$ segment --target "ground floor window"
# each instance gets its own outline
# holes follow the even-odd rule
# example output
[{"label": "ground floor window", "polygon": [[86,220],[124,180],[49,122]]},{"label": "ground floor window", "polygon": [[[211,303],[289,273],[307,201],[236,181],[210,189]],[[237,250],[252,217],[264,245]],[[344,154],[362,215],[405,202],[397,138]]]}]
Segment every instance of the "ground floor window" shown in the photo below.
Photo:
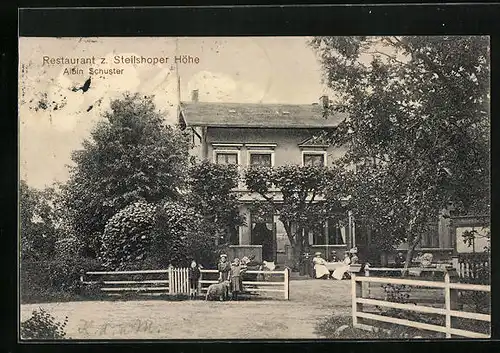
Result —
[{"label": "ground floor window", "polygon": [[330,245],[345,245],[346,243],[346,231],[345,227],[341,227],[341,226],[338,221],[337,221],[332,220],[327,223],[328,243]]},{"label": "ground floor window", "polygon": [[346,245],[346,232],[345,227],[341,226],[338,221],[334,220],[328,220],[322,228],[311,230],[306,230],[305,234],[308,235],[312,234],[312,239],[309,239],[313,241],[311,245]]}]

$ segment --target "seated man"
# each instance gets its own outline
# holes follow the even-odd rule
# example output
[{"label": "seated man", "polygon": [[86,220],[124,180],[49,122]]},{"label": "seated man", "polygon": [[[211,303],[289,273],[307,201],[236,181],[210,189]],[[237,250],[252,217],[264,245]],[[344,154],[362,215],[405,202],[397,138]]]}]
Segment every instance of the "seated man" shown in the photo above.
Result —
[{"label": "seated man", "polygon": [[398,267],[404,267],[406,261],[405,257],[404,257],[402,252],[398,252],[398,253],[395,258],[395,266]]}]

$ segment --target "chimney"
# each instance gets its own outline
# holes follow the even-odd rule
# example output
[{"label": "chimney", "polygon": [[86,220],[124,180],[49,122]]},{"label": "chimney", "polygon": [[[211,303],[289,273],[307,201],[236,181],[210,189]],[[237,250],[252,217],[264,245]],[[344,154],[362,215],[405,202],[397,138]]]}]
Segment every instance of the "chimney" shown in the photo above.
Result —
[{"label": "chimney", "polygon": [[329,106],[329,99],[328,95],[322,95],[320,99],[320,103],[324,108],[328,108]]},{"label": "chimney", "polygon": [[199,90],[197,89],[192,91],[191,100],[193,103],[197,103],[199,100]]}]

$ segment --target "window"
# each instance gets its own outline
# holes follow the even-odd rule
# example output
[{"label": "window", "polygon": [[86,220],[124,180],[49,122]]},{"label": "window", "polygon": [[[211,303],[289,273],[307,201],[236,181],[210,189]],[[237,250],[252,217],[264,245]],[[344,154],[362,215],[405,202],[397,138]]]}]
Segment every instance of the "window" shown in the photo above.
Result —
[{"label": "window", "polygon": [[319,152],[305,152],[304,150],[303,155],[302,153],[303,158],[302,162],[304,166],[325,166],[326,164],[326,152],[323,151]]},{"label": "window", "polygon": [[333,220],[329,220],[322,229],[318,229],[310,231],[306,230],[305,234],[312,234],[312,245],[342,245],[346,244],[346,237],[345,228],[341,227],[338,222]]},{"label": "window", "polygon": [[345,228],[341,228],[338,222],[331,220],[332,221],[328,221],[327,227],[328,227],[327,231],[328,235],[328,244],[331,245],[343,245],[346,243],[346,239]]},{"label": "window", "polygon": [[313,245],[325,245],[326,243],[325,229],[324,228],[322,229],[314,230],[312,231],[313,239]]},{"label": "window", "polygon": [[238,164],[238,153],[236,152],[215,152],[216,158],[216,164],[225,164],[225,165],[229,164],[234,165]]},{"label": "window", "polygon": [[259,153],[254,152],[250,152],[249,159],[249,164],[252,166],[262,166],[271,167],[273,163],[272,162],[272,153],[263,153],[259,152]]}]

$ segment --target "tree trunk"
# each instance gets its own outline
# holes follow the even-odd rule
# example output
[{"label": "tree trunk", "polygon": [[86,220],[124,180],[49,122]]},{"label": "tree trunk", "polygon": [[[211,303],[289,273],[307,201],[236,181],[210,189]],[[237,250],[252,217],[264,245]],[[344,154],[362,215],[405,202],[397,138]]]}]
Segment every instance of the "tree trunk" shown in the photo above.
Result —
[{"label": "tree trunk", "polygon": [[405,264],[402,272],[402,276],[406,276],[408,273],[408,267],[410,266],[414,251],[416,247],[419,243],[420,242],[420,238],[419,236],[415,236],[410,242],[408,250],[406,255]]},{"label": "tree trunk", "polygon": [[288,229],[292,230],[288,227],[287,231],[287,235],[289,239],[292,248],[293,266],[295,270],[299,270],[301,263],[302,255],[304,251],[303,240],[301,236],[300,236],[302,229],[298,229],[296,234],[295,235],[291,234],[288,233]]}]

